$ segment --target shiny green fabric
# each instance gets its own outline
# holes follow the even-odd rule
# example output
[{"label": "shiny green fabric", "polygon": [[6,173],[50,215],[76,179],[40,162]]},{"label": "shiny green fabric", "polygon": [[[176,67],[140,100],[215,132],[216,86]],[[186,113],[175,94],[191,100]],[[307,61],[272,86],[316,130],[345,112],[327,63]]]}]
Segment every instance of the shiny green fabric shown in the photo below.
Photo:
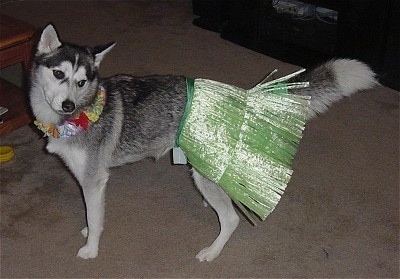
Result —
[{"label": "shiny green fabric", "polygon": [[[206,79],[195,79],[193,86],[188,86],[188,96],[189,103],[182,122],[182,128],[178,137],[179,145],[184,152],[192,166],[201,174],[219,185],[245,213],[247,217],[254,221],[249,211],[254,212],[263,220],[270,214],[277,204],[287,185],[292,174],[291,164],[303,132],[308,114],[309,98],[286,93],[291,89],[308,86],[308,83],[282,83],[282,79],[258,85],[249,90],[242,89],[238,87]],[[192,84],[189,80],[188,85]]]}]

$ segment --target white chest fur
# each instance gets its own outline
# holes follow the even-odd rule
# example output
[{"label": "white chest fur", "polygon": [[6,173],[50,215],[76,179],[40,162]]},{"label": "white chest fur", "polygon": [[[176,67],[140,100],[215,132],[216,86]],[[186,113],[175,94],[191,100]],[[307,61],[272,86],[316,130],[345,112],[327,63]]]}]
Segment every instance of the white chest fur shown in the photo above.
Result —
[{"label": "white chest fur", "polygon": [[53,153],[59,155],[70,169],[80,183],[83,181],[86,167],[87,159],[87,153],[85,149],[69,145],[66,141],[66,139],[59,139],[49,138],[49,142],[46,148],[48,152]]}]

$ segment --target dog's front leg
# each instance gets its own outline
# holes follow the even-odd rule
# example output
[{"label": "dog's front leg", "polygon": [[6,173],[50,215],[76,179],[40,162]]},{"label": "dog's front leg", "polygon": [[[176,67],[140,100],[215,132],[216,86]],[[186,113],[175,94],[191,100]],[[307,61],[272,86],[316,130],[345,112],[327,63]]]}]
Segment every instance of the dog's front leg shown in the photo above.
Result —
[{"label": "dog's front leg", "polygon": [[84,259],[95,258],[98,254],[98,249],[100,237],[103,230],[104,217],[105,205],[105,190],[109,175],[105,169],[104,171],[99,171],[97,175],[92,179],[88,179],[82,184],[82,188],[86,205],[87,227],[83,230],[83,234],[87,233],[87,241],[85,245],[79,250],[77,256],[78,256]]}]

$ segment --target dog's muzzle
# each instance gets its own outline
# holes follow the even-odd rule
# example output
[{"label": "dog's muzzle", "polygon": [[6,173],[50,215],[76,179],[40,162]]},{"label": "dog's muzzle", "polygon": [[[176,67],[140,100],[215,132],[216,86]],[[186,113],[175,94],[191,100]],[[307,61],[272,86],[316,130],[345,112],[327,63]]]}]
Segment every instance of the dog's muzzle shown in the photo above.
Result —
[{"label": "dog's muzzle", "polygon": [[74,111],[75,110],[75,106],[74,102],[67,100],[63,102],[62,103],[62,110],[66,113],[70,113]]}]

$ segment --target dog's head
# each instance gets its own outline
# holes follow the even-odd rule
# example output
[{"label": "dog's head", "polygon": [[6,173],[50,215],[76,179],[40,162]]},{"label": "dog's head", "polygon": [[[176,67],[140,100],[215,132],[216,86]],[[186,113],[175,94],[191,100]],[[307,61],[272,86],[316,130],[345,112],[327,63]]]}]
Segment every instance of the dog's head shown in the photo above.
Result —
[{"label": "dog's head", "polygon": [[85,107],[91,104],[96,95],[98,83],[98,68],[105,55],[112,49],[115,44],[114,42],[104,45],[93,47],[86,47],[63,43],[59,40],[58,35],[53,25],[49,24],[43,31],[39,42],[37,46],[37,51],[34,58],[32,70],[30,98],[33,112],[38,120],[44,123],[50,123],[57,124],[77,113]]}]

